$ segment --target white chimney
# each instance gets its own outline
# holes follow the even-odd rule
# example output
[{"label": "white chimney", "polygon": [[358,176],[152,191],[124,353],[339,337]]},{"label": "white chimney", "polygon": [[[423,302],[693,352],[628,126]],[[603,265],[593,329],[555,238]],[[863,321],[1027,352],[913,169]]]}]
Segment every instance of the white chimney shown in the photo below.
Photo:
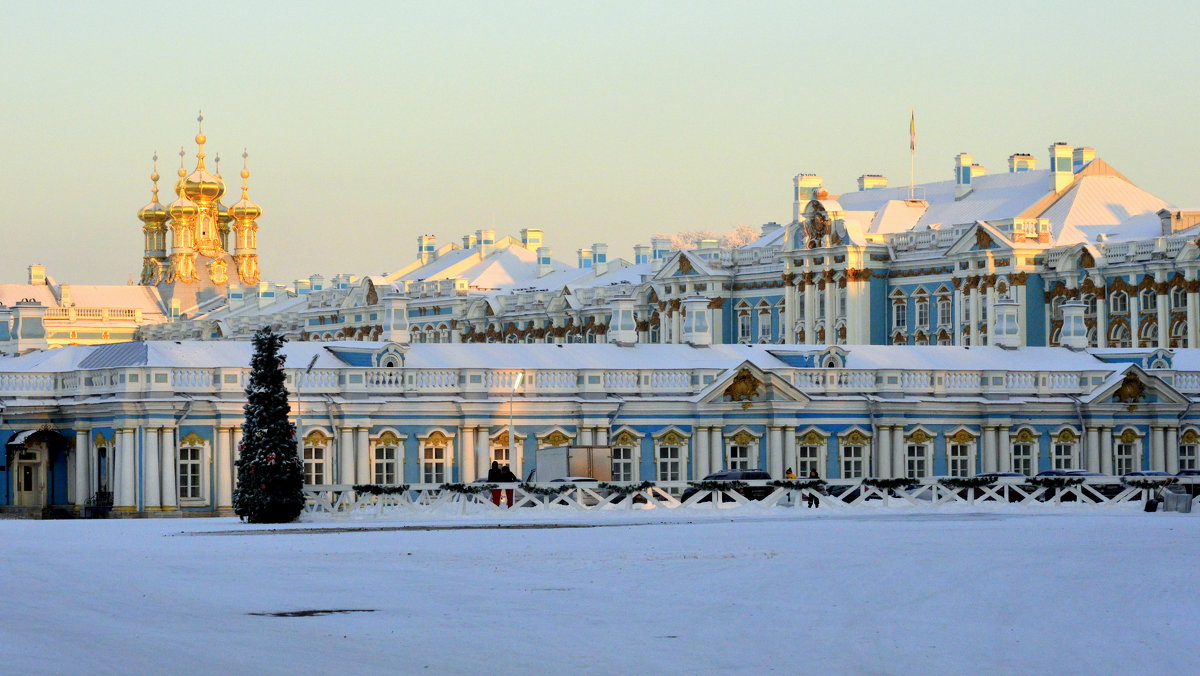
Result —
[{"label": "white chimney", "polygon": [[955,158],[955,200],[961,199],[971,192],[973,174],[972,170],[973,158],[969,153],[960,153]]},{"label": "white chimney", "polygon": [[469,250],[474,248],[476,244],[476,236],[468,234],[462,237],[462,245],[463,249]]},{"label": "white chimney", "polygon": [[635,264],[638,265],[648,263],[650,259],[650,247],[643,244],[634,245],[634,252]]},{"label": "white chimney", "polygon": [[794,199],[793,222],[798,222],[804,206],[810,200],[818,199],[823,180],[821,176],[813,174],[799,174],[794,177]]},{"label": "white chimney", "polygon": [[527,228],[523,228],[520,232],[522,245],[527,249],[531,250],[535,250],[541,247],[543,243],[543,232],[541,229]]},{"label": "white chimney", "polygon": [[552,249],[548,247],[542,246],[537,248],[536,252],[538,265],[538,270],[537,274],[539,278],[543,277],[553,272],[552,253]]},{"label": "white chimney", "polygon": [[47,308],[33,298],[20,300],[14,305],[12,310],[14,318],[12,329],[14,348],[14,352],[21,353],[36,349],[46,349],[48,345],[44,323],[44,316]]},{"label": "white chimney", "polygon": [[1096,153],[1095,149],[1090,147],[1079,147],[1074,149],[1072,159],[1072,167],[1074,172],[1078,172],[1095,159]]},{"label": "white chimney", "polygon": [[28,283],[31,285],[42,285],[46,284],[46,269],[45,265],[39,264],[33,264],[28,267]]},{"label": "white chimney", "polygon": [[1032,155],[1025,153],[1016,153],[1009,156],[1008,161],[1008,172],[1013,173],[1036,170],[1036,160]]},{"label": "white chimney", "polygon": [[591,249],[585,248],[581,248],[577,250],[577,265],[579,269],[590,269],[592,266],[592,254]]},{"label": "white chimney", "polygon": [[594,243],[592,249],[592,268],[597,276],[604,274],[608,271],[607,256],[608,245],[603,243]]},{"label": "white chimney", "polygon": [[476,231],[477,244],[481,257],[486,257],[493,251],[495,240],[495,231],[492,229],[481,229]]},{"label": "white chimney", "polygon": [[1053,143],[1049,148],[1050,160],[1050,179],[1049,190],[1056,193],[1060,192],[1072,183],[1074,174],[1073,169],[1073,147],[1063,142]]},{"label": "white chimney", "polygon": [[651,239],[651,256],[652,270],[657,271],[661,268],[666,257],[670,254],[671,248],[671,239],[656,237]]},{"label": "white chimney", "polygon": [[435,235],[422,235],[418,237],[418,258],[423,265],[436,258],[437,254],[436,237]]},{"label": "white chimney", "polygon": [[864,174],[859,177],[857,181],[859,191],[886,188],[888,184],[888,179],[882,175],[874,174]]}]

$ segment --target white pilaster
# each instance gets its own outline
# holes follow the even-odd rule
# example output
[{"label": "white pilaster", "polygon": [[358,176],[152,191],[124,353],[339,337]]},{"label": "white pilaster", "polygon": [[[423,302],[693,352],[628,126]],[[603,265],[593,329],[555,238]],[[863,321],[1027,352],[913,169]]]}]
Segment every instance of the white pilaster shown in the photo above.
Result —
[{"label": "white pilaster", "polygon": [[875,434],[879,458],[878,473],[881,478],[891,478],[893,475],[893,455],[891,429],[888,425],[876,426]]},{"label": "white pilaster", "polygon": [[580,445],[586,446],[590,446],[594,444],[593,428],[589,427],[583,427],[579,429]]},{"label": "white pilaster", "polygon": [[709,446],[710,440],[707,427],[695,427],[694,434],[696,446],[695,461],[695,468],[694,473],[697,479],[701,479],[711,473],[709,466],[711,458]]},{"label": "white pilaster", "polygon": [[120,470],[119,478],[117,482],[118,490],[114,498],[114,511],[129,512],[134,512],[137,508],[136,470],[137,470],[135,438],[134,429],[122,428],[116,430],[116,445],[119,449],[117,458]]},{"label": "white pilaster", "polygon": [[1151,429],[1150,465],[1150,470],[1155,471],[1165,471],[1166,467],[1165,454],[1165,431],[1163,427],[1154,425]]},{"label": "white pilaster", "polygon": [[172,511],[178,508],[177,474],[177,454],[176,431],[175,427],[166,427],[157,429],[158,437],[158,446],[160,451],[161,503],[161,509],[165,511]]},{"label": "white pilaster", "polygon": [[1097,428],[1092,427],[1087,430],[1086,439],[1086,454],[1087,458],[1085,466],[1085,470],[1101,472],[1101,455],[1100,440]]},{"label": "white pilaster", "polygon": [[1179,455],[1178,428],[1173,426],[1166,428],[1165,454],[1166,467],[1165,471],[1175,475],[1179,470]]},{"label": "white pilaster", "polygon": [[461,480],[465,483],[469,483],[482,476],[486,477],[486,472],[482,475],[479,474],[479,469],[478,460],[476,456],[476,441],[474,432],[474,428],[464,426],[459,428],[459,437],[463,443],[461,462]]},{"label": "white pilaster", "polygon": [[491,457],[491,453],[488,433],[489,427],[478,427],[474,428],[475,438],[475,448],[477,467],[479,472],[477,478],[486,478],[490,469]]},{"label": "white pilaster", "polygon": [[784,453],[784,461],[785,469],[790,468],[798,475],[798,461],[797,454],[796,431],[793,426],[788,426],[783,429]]},{"label": "white pilaster", "polygon": [[1101,443],[1100,447],[1101,473],[1106,474],[1112,474],[1113,470],[1113,449],[1112,428],[1108,427],[1103,427],[1099,429]]},{"label": "white pilaster", "polygon": [[708,429],[710,437],[709,442],[710,463],[709,466],[709,472],[716,472],[725,469],[725,456],[722,427],[713,427]]},{"label": "white pilaster", "polygon": [[892,426],[893,477],[905,477],[907,470],[905,456],[906,449],[904,439],[904,425]]}]

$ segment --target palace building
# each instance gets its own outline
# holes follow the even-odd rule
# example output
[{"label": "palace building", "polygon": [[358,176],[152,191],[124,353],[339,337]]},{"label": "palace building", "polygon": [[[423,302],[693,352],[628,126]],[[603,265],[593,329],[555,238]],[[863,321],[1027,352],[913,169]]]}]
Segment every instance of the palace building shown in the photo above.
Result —
[{"label": "palace building", "polygon": [[259,325],[270,324],[296,340],[392,339],[392,331],[408,330],[414,342],[625,343],[680,344],[688,299],[701,299],[712,312],[711,343],[835,345],[1053,346],[1064,344],[1063,328],[1072,303],[1080,303],[1086,344],[1096,347],[1200,347],[1199,211],[1179,210],[1137,187],[1090,149],[1055,143],[1049,147],[1049,167],[1040,170],[1032,154],[1011,155],[1006,173],[989,174],[965,152],[955,157],[952,181],[890,189],[884,176],[863,175],[856,191],[831,197],[818,175],[800,175],[794,178],[793,218],[788,225],[766,224],[758,241],[735,248],[720,248],[715,240],[704,240],[694,249],[673,252],[663,238],[635,248],[632,261],[609,257],[605,243],[578,250],[575,266],[555,259],[539,228],[499,239],[487,228],[440,247],[433,235],[420,236],[414,260],[385,276],[317,276],[288,285],[266,284],[230,288],[228,297],[177,320],[142,328],[143,339],[246,339]]},{"label": "palace building", "polygon": [[[252,333],[267,324],[287,335],[288,377],[308,485],[436,483],[479,479],[492,460],[510,464],[524,477],[537,470],[537,449],[571,444],[610,447],[614,480],[687,481],[724,468],[762,467],[778,478],[786,467],[831,478],[965,476],[983,472],[1081,468],[1109,474],[1196,468],[1200,437],[1200,261],[1200,211],[1179,210],[1137,187],[1090,149],[1053,143],[1044,169],[1031,154],[1012,154],[1007,172],[989,174],[965,152],[955,158],[952,180],[893,189],[882,175],[862,175],[856,191],[831,196],[818,175],[795,176],[792,219],[786,225],[766,224],[755,242],[731,248],[706,239],[693,249],[673,251],[665,238],[635,248],[631,260],[610,256],[604,242],[577,250],[573,265],[555,258],[540,228],[501,238],[486,228],[448,244],[421,235],[414,259],[386,275],[317,275],[285,285],[260,280],[255,237],[262,209],[248,198],[248,169],[242,169],[242,199],[228,207],[219,170],[207,171],[202,130],[193,171],[181,164],[174,202],[161,205],[154,172],[152,201],[139,211],[145,240],[141,281],[119,296],[55,283],[33,268],[29,285],[0,290],[13,318],[0,315],[0,405],[0,505],[9,510],[73,509],[110,494],[117,514],[224,514],[230,509]],[[120,306],[141,310],[99,339],[90,326],[115,320],[80,310]]]}]

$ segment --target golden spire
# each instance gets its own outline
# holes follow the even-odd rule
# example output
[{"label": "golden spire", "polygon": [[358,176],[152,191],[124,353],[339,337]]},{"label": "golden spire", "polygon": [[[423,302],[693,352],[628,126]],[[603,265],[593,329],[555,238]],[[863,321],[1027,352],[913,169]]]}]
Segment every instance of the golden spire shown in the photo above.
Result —
[{"label": "golden spire", "polygon": [[219,166],[221,159],[218,151],[214,156],[214,173],[217,178],[221,178],[221,174],[219,168]]},{"label": "golden spire", "polygon": [[198,161],[197,170],[201,170],[205,169],[205,164],[204,160],[206,156],[204,149],[204,145],[206,141],[206,137],[203,132],[203,115],[201,110],[197,116],[198,130],[195,140],[199,147],[197,157]]},{"label": "golden spire", "polygon": [[152,202],[158,202],[158,183],[160,176],[157,170],[157,164],[158,158],[157,151],[155,151],[152,158],[153,162],[153,171],[151,175],[152,185],[153,183],[152,191],[153,197]]},{"label": "golden spire", "polygon": [[185,178],[187,173],[185,166],[185,159],[186,153],[182,145],[179,152],[180,160],[180,166],[177,173],[181,179]]},{"label": "golden spire", "polygon": [[242,200],[248,199],[248,178],[250,174],[248,167],[248,151],[244,147],[242,156],[244,165],[241,174],[243,180],[242,191]]}]

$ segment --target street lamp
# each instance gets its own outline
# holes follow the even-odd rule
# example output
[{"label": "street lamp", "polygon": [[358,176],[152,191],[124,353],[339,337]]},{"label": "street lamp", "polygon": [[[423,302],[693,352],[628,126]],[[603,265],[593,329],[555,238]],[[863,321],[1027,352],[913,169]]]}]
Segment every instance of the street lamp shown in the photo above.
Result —
[{"label": "street lamp", "polygon": [[[509,421],[509,462],[511,467],[515,467],[518,472],[524,471],[518,462],[515,449],[515,430],[513,426],[513,405],[515,394],[520,387],[523,380],[523,371],[519,371],[516,375],[510,392]],[[520,479],[520,475],[518,473],[518,479]]]}]

